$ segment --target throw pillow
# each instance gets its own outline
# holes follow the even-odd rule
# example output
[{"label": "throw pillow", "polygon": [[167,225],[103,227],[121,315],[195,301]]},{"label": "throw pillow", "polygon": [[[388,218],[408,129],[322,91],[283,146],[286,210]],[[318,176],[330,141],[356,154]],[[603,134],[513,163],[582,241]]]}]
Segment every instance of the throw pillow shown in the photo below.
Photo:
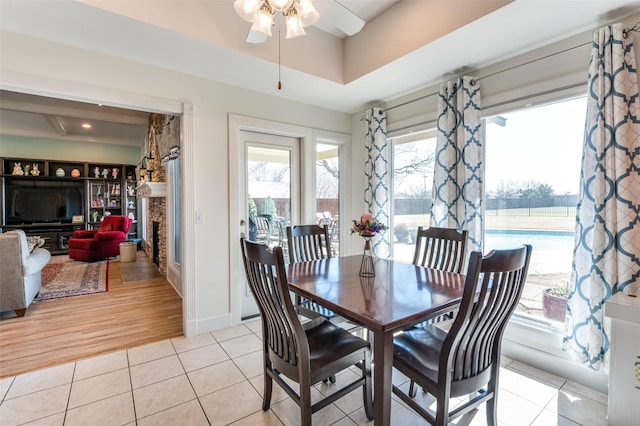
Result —
[{"label": "throw pillow", "polygon": [[30,254],[34,249],[39,248],[43,246],[45,241],[42,237],[38,236],[27,236],[27,241],[28,247]]},{"label": "throw pillow", "polygon": [[114,230],[113,229],[112,224],[110,223],[106,224],[102,224],[100,227],[100,231],[106,232]]}]

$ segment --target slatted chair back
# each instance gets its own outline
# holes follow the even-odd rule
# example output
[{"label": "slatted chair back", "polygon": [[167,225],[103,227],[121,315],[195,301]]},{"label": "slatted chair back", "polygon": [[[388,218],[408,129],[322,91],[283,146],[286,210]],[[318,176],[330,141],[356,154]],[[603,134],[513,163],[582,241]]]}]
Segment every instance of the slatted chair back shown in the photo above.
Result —
[{"label": "slatted chair back", "polygon": [[467,273],[463,298],[457,315],[443,345],[440,363],[441,377],[452,381],[452,396],[460,396],[476,390],[489,381],[490,374],[498,370],[502,337],[509,318],[516,308],[524,287],[532,249],[529,244],[518,249],[492,251],[483,259],[478,252],[473,252]]},{"label": "slatted chair back", "polygon": [[[276,246],[271,253],[265,245],[244,240],[242,244],[244,263],[248,283],[260,310],[265,332],[263,340],[273,355],[272,360],[279,370],[292,374],[297,378],[297,367],[300,357],[308,357],[308,352],[300,354],[300,350],[308,347],[304,330],[290,299],[281,247]],[[278,277],[285,277],[280,281]]]},{"label": "slatted chair back", "polygon": [[299,225],[286,228],[289,258],[292,263],[311,261],[326,258],[332,258],[330,243],[329,228],[326,226],[313,225]]},{"label": "slatted chair back", "polygon": [[[286,228],[289,259],[291,263],[295,263],[311,261],[332,257],[329,233],[329,229],[327,225],[320,226],[315,224],[310,225],[299,225]],[[312,319],[320,317],[326,318],[336,323],[343,322],[344,318],[327,308],[316,303],[315,301],[296,295],[296,306],[299,314]]]},{"label": "slatted chair back", "polygon": [[454,273],[459,273],[463,270],[466,253],[466,246],[468,238],[468,230],[459,231],[451,228],[428,227],[430,228],[419,227],[417,233],[413,262],[413,264]]}]

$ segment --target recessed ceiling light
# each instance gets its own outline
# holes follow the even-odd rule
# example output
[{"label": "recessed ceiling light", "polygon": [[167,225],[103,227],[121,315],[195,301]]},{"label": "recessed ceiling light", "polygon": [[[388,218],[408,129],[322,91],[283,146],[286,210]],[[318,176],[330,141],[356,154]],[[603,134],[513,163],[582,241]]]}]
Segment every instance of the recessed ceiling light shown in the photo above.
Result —
[{"label": "recessed ceiling light", "polygon": [[87,123],[83,123],[82,126],[82,127],[86,129],[90,129],[92,127],[91,124]]}]

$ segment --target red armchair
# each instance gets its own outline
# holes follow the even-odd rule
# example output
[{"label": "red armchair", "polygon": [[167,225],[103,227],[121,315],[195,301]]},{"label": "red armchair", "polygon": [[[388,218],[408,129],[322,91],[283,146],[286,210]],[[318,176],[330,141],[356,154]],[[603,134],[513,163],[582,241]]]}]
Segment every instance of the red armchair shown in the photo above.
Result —
[{"label": "red armchair", "polygon": [[90,262],[102,260],[106,258],[119,256],[119,244],[126,240],[126,236],[132,222],[127,216],[112,216],[105,216],[99,229],[95,230],[79,230],[74,232],[72,236],[68,241],[69,251],[69,258],[82,261]]}]

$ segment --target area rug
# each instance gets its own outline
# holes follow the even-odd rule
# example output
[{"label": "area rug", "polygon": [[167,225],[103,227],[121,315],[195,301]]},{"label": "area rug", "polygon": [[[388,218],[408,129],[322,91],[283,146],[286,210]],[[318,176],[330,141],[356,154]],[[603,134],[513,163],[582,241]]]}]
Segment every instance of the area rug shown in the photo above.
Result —
[{"label": "area rug", "polygon": [[46,265],[42,272],[42,287],[38,295],[35,300],[40,301],[75,296],[107,292],[108,290],[108,260],[97,262],[83,262],[69,259],[68,256],[56,256],[51,258],[50,262]]}]

